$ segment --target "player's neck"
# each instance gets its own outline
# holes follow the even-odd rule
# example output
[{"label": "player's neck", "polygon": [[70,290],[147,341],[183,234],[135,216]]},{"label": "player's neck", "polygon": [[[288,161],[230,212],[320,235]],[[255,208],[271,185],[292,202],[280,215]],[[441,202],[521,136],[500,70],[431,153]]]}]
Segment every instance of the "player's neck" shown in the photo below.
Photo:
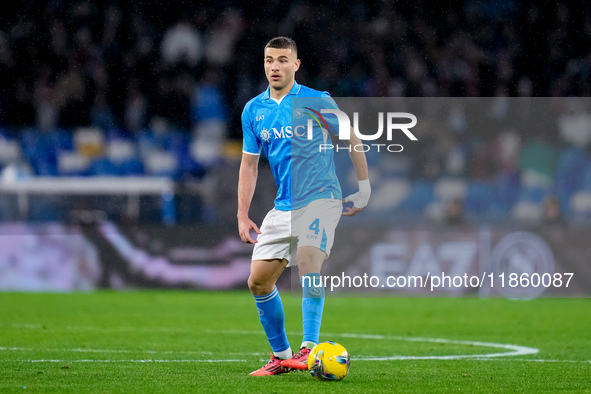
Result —
[{"label": "player's neck", "polygon": [[290,92],[293,87],[295,83],[295,79],[294,81],[293,79],[291,83],[280,90],[276,90],[270,87],[269,89],[270,91],[270,98],[274,99],[275,100],[281,100]]}]

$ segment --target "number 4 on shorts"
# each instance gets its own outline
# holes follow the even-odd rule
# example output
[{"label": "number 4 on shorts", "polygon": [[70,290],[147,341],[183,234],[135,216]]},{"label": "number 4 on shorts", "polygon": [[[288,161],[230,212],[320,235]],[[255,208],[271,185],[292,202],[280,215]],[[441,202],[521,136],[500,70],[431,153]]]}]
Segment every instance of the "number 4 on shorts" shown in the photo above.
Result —
[{"label": "number 4 on shorts", "polygon": [[319,231],[320,231],[319,218],[316,218],[309,227],[309,229],[315,232],[315,235],[318,235]]}]

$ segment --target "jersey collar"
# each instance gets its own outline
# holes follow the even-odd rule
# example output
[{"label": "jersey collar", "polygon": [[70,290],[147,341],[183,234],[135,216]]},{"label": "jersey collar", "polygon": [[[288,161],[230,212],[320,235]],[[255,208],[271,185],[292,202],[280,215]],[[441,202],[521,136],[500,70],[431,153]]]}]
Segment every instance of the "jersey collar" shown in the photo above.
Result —
[{"label": "jersey collar", "polygon": [[[294,84],[291,89],[288,95],[295,95],[299,93],[301,86],[294,79]],[[262,98],[265,100],[269,100],[270,98],[270,86],[268,86]]]}]

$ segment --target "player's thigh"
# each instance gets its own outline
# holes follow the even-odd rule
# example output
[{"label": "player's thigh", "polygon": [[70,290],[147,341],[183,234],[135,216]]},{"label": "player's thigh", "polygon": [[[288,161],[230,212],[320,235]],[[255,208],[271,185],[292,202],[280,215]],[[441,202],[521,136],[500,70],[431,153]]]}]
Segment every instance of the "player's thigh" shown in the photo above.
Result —
[{"label": "player's thigh", "polygon": [[304,208],[294,213],[293,218],[294,225],[298,241],[297,242],[298,254],[302,256],[310,256],[315,257],[320,255],[316,254],[304,253],[299,254],[299,250],[304,247],[314,247],[325,253],[324,258],[328,257],[334,241],[335,231],[341,217],[342,209],[342,201],[334,199],[322,199],[314,201]]},{"label": "player's thigh", "polygon": [[298,272],[300,277],[312,273],[320,273],[321,268],[323,263],[327,256],[325,252],[315,246],[302,246],[297,249],[297,260]]}]

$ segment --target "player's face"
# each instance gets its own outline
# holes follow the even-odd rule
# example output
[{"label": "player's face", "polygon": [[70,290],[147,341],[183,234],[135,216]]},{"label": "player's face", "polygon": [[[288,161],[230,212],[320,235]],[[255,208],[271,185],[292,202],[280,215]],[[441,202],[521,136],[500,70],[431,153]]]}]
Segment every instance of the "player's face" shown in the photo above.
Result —
[{"label": "player's face", "polygon": [[300,62],[293,50],[290,48],[265,48],[265,54],[264,65],[266,76],[272,89],[279,91],[291,86],[291,85],[295,78],[295,72],[299,69]]}]

